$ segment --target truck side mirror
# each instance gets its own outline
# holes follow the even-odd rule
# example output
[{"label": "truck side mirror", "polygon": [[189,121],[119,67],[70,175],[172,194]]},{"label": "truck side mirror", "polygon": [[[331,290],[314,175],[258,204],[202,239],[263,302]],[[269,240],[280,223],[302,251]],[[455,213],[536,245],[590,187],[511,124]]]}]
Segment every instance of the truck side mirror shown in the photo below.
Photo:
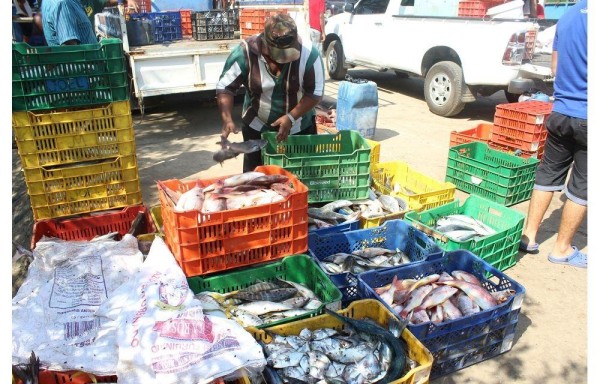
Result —
[{"label": "truck side mirror", "polygon": [[354,4],[352,3],[345,3],[343,9],[344,12],[348,12],[350,13],[352,12],[354,8]]}]

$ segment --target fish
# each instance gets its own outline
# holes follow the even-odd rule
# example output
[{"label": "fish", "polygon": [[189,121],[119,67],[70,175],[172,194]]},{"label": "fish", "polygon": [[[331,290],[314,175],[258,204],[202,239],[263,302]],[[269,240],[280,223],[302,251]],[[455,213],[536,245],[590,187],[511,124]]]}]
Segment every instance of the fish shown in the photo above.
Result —
[{"label": "fish", "polygon": [[181,195],[175,206],[175,211],[180,212],[185,212],[195,210],[201,212],[203,207],[204,199],[204,194],[199,182],[197,181],[196,185],[192,188]]},{"label": "fish", "polygon": [[286,300],[280,301],[284,304],[290,305],[294,308],[302,308],[310,299],[307,298],[302,296],[295,296],[297,297],[293,297]]},{"label": "fish", "polygon": [[479,306],[472,301],[465,293],[461,291],[455,296],[451,300],[454,304],[461,312],[464,316],[468,316],[475,313],[479,312],[480,310]]},{"label": "fish", "polygon": [[432,274],[418,280],[409,288],[409,292],[411,292],[422,286],[435,282],[439,279],[440,275],[438,274]]},{"label": "fish", "polygon": [[455,270],[451,272],[451,275],[456,279],[466,281],[473,284],[480,285],[481,285],[481,281],[475,276],[472,274],[465,271],[459,270]]},{"label": "fish", "polygon": [[299,367],[300,361],[305,354],[301,352],[292,352],[290,353],[283,353],[271,355],[267,358],[267,363],[274,368]]},{"label": "fish", "polygon": [[454,277],[446,272],[447,271],[443,271],[440,275],[439,279],[436,281],[441,282],[449,280],[454,280]]},{"label": "fish", "polygon": [[437,305],[437,306],[431,308],[430,313],[430,321],[436,323],[440,323],[444,321],[444,317],[443,310],[441,306]]},{"label": "fish", "polygon": [[484,310],[489,309],[497,305],[497,301],[486,289],[479,285],[473,284],[465,281],[459,280],[454,280],[450,281],[446,281],[440,284],[449,285],[459,289],[469,296],[476,304]]},{"label": "fish", "polygon": [[218,189],[213,193],[211,192],[204,195],[204,202],[202,208],[201,213],[211,213],[223,211],[227,209],[227,207],[225,199],[218,198],[213,195],[220,193],[222,190]]},{"label": "fish", "polygon": [[338,200],[331,202],[324,205],[319,209],[321,209],[325,211],[335,211],[342,208],[349,207],[354,204],[352,203],[354,202],[347,200]]},{"label": "fish", "polygon": [[270,188],[284,197],[287,197],[292,194],[296,192],[296,190],[289,185],[284,183],[271,183]]},{"label": "fish", "polygon": [[342,214],[337,213],[333,211],[328,210],[324,210],[321,208],[310,207],[307,211],[308,212],[308,216],[318,219],[325,220],[345,220],[346,216]]},{"label": "fish", "polygon": [[427,309],[441,304],[447,300],[457,292],[458,288],[451,287],[446,285],[442,285],[437,287],[427,294],[423,301],[415,310],[422,309]]},{"label": "fish", "polygon": [[495,234],[497,230],[495,230],[479,220],[475,219],[471,216],[460,214],[453,214],[441,218],[436,221],[436,227],[453,226],[457,228],[467,229],[471,229],[475,231],[482,236],[487,236]]},{"label": "fish", "polygon": [[502,303],[505,302],[512,296],[516,293],[516,291],[511,289],[506,289],[500,291],[490,292],[491,296],[495,298],[498,303]]},{"label": "fish", "polygon": [[221,149],[213,153],[212,159],[216,162],[220,164],[221,164],[222,167],[224,161],[229,159],[236,158],[239,154],[239,153],[232,150],[228,148],[229,149]]},{"label": "fish", "polygon": [[259,316],[255,314],[240,308],[231,308],[230,313],[234,318],[237,321],[244,327],[255,326],[253,327],[259,326],[264,324],[264,322]]},{"label": "fish", "polygon": [[387,383],[397,379],[405,367],[407,354],[399,339],[394,336],[391,332],[381,327],[368,322],[346,317],[339,314],[324,307],[324,311],[339,320],[343,322],[360,334],[364,334],[371,335],[377,338],[382,343],[386,343],[393,353],[392,362],[388,371],[382,380],[382,383]]},{"label": "fish", "polygon": [[455,320],[459,318],[464,317],[463,316],[462,312],[449,300],[445,300],[441,305],[444,320]]},{"label": "fish", "polygon": [[302,284],[291,281],[281,279],[277,279],[285,284],[291,285],[294,288],[303,296],[310,299],[311,300],[318,300],[318,298],[315,294],[314,292],[302,285]]},{"label": "fish", "polygon": [[162,182],[157,180],[157,184],[165,193],[171,200],[173,203],[173,205],[176,205],[181,195],[181,192],[175,191],[174,191],[168,187]]},{"label": "fish", "polygon": [[411,295],[408,300],[404,308],[400,314],[401,317],[407,319],[409,312],[418,307],[423,301],[423,300],[433,289],[432,285],[428,284],[420,287],[412,291]]},{"label": "fish", "polygon": [[40,360],[32,350],[28,363],[15,365],[12,366],[12,371],[15,376],[21,380],[22,380],[23,384],[39,384]]},{"label": "fish", "polygon": [[383,194],[377,197],[380,202],[385,210],[391,213],[397,213],[401,211],[400,206],[397,200],[393,197],[389,195],[383,195]]},{"label": "fish", "polygon": [[271,301],[280,302],[288,299],[292,297],[296,294],[297,290],[294,288],[278,288],[274,289],[266,290],[255,292],[243,292],[241,291],[234,295],[233,297],[243,300],[250,301]]},{"label": "fish", "polygon": [[253,178],[245,183],[251,185],[258,185],[268,187],[275,183],[275,184],[279,184],[288,182],[289,178],[285,175],[273,174],[275,175],[265,175]]},{"label": "fish", "polygon": [[417,311],[414,311],[411,316],[410,323],[414,325],[431,321],[429,316],[425,310],[421,310]]},{"label": "fish", "polygon": [[195,298],[200,301],[203,310],[207,311],[211,311],[220,310],[221,306],[217,300],[211,295],[207,292],[201,292],[199,293],[194,295]]},{"label": "fish", "polygon": [[277,312],[286,311],[294,308],[291,306],[286,304],[268,301],[252,301],[254,302],[245,303],[237,306],[237,308],[258,316],[263,315],[270,312]]},{"label": "fish", "polygon": [[455,241],[462,242],[470,240],[478,236],[477,232],[473,230],[469,229],[465,230],[457,230],[446,232],[443,234],[447,237]]},{"label": "fish", "polygon": [[352,254],[355,255],[368,258],[386,254],[392,254],[398,252],[396,251],[379,247],[369,247],[362,249],[353,251]]},{"label": "fish", "polygon": [[261,139],[254,139],[246,140],[242,142],[230,142],[228,139],[221,136],[221,141],[216,144],[220,144],[222,149],[228,149],[233,151],[239,154],[242,153],[246,154],[255,152],[259,151],[267,145],[267,140]]},{"label": "fish", "polygon": [[219,185],[222,187],[234,187],[239,185],[246,184],[250,181],[256,178],[261,176],[265,176],[265,174],[261,172],[252,171],[250,172],[245,172],[241,174],[237,175],[231,176],[222,180],[220,180],[204,188],[204,192],[209,192],[215,190]]}]

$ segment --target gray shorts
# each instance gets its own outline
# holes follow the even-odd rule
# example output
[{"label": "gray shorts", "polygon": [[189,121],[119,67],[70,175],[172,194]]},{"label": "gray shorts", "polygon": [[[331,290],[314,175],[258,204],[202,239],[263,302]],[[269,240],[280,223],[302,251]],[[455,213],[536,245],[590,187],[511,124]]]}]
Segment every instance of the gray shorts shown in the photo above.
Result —
[{"label": "gray shorts", "polygon": [[587,205],[587,120],[567,116],[553,111],[546,121],[546,127],[548,131],[548,136],[545,144],[543,157],[537,169],[536,173],[534,189],[545,191],[562,191],[570,168],[571,173],[566,186],[565,194],[571,200],[580,205]]}]

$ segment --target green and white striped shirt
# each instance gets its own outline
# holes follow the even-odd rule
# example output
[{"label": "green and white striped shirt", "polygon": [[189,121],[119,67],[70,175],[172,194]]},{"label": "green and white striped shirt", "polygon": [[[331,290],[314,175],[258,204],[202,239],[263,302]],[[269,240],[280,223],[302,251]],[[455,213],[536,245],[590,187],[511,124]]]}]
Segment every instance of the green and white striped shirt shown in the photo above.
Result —
[{"label": "green and white striped shirt", "polygon": [[[258,131],[267,131],[272,128],[270,124],[293,109],[303,96],[318,98],[324,95],[324,69],[322,59],[317,48],[310,41],[302,44],[300,59],[290,63],[284,64],[278,77],[273,76],[269,70],[268,64],[261,52],[262,39],[257,35],[248,38],[232,51],[226,62],[216,89],[216,94],[225,93],[235,95],[240,87],[244,85],[246,92],[243,108],[242,119],[245,124]],[[295,134],[305,129],[311,125],[316,111],[313,109],[295,121],[290,133]]]}]

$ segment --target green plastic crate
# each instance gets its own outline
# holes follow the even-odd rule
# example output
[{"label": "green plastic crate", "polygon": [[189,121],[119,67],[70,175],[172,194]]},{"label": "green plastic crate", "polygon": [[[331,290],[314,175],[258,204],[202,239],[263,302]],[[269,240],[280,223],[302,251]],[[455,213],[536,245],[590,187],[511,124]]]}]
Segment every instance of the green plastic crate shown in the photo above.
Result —
[{"label": "green plastic crate", "polygon": [[[458,200],[441,206],[420,212],[408,212],[405,216],[404,220],[433,237],[440,247],[446,251],[452,251],[460,249],[468,250],[502,272],[516,264],[516,257],[524,223],[525,216],[519,212],[481,197],[473,195],[466,199],[462,207]],[[439,218],[455,214],[464,214],[480,221],[497,231],[495,234],[481,238],[461,242],[450,239],[434,229],[436,223]]]},{"label": "green plastic crate", "polygon": [[207,277],[200,276],[187,278],[190,289],[196,294],[203,291],[226,293],[243,289],[255,284],[257,280],[266,281],[274,281],[278,278],[302,284],[312,290],[323,303],[321,307],[306,314],[268,323],[257,328],[269,327],[315,316],[319,314],[324,306],[334,311],[341,309],[342,293],[327,276],[309,255],[300,254],[285,257],[279,261],[248,268],[238,269],[233,271]]},{"label": "green plastic crate", "polygon": [[357,131],[339,131],[336,135],[291,135],[285,142],[277,143],[276,132],[268,132],[262,134],[263,139],[267,140],[267,144],[262,150],[262,157],[265,165],[277,165],[296,175],[309,189],[308,203],[328,202],[340,199],[354,200],[367,198],[369,194],[370,180],[370,162],[371,148],[367,141]]},{"label": "green plastic crate", "polygon": [[28,111],[75,107],[129,100],[129,92],[127,71],[120,39],[102,39],[99,44],[88,44],[71,46],[33,47],[25,43],[12,43],[12,111]]},{"label": "green plastic crate", "polygon": [[540,160],[533,158],[523,158],[492,149],[486,143],[473,142],[450,147],[447,165],[445,181],[454,183],[458,189],[468,193],[480,195],[492,201],[505,205],[511,205],[530,199],[535,177],[535,170]]}]

